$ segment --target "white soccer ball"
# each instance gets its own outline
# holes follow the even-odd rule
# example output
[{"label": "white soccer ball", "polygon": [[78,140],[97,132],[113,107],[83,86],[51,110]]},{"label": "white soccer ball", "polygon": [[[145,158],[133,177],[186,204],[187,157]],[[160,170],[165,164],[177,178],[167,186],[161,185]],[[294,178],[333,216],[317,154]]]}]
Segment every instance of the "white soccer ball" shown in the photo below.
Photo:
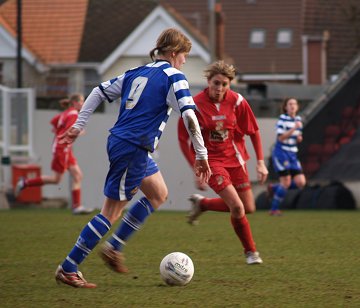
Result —
[{"label": "white soccer ball", "polygon": [[161,277],[165,283],[171,286],[183,286],[189,283],[193,277],[194,271],[194,266],[191,258],[187,255],[181,252],[174,252],[165,256],[162,260],[160,264],[160,273]]}]

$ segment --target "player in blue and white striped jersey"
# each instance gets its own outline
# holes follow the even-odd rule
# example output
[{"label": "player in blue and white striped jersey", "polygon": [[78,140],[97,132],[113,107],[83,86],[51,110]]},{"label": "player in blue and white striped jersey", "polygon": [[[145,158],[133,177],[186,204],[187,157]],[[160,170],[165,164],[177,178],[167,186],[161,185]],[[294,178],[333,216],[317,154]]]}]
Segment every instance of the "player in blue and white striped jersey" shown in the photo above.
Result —
[{"label": "player in blue and white striped jersey", "polygon": [[277,137],[275,146],[272,153],[273,166],[279,177],[279,184],[270,187],[273,191],[273,197],[271,205],[270,215],[281,215],[279,208],[280,204],[283,200],[289,188],[304,188],[306,181],[302,168],[297,156],[298,149],[297,144],[302,142],[302,124],[301,117],[297,115],[299,107],[298,102],[295,98],[288,98],[283,101],[282,110],[285,113],[280,115],[279,119],[276,126],[276,131]]},{"label": "player in blue and white striped jersey", "polygon": [[132,205],[124,216],[120,225],[101,249],[101,256],[110,268],[117,272],[124,273],[127,269],[124,264],[122,250],[132,234],[140,229],[147,217],[167,199],[168,191],[166,185],[157,165],[150,155],[156,148],[171,111],[174,110],[181,115],[192,141],[196,155],[195,169],[197,174],[206,183],[211,175],[210,169],[207,159],[207,149],[205,148],[198,121],[194,113],[195,105],[189,90],[189,85],[184,75],[180,70],[191,48],[191,41],[178,30],[170,28],[164,31],[158,38],[156,46],[149,54],[154,62],[129,70],[117,77],[101,84],[93,90],[85,102],[76,122],[63,138],[63,142],[72,143],[87,123],[90,116],[101,102],[105,100],[111,102],[120,98],[120,109],[118,118],[114,126],[110,130],[110,134],[108,138],[107,149],[110,165],[104,188],[105,200],[100,214],[96,215],[83,229],[74,247],[62,264],[58,268],[55,275],[57,281],[74,287],[95,288],[95,284],[87,282],[78,270],[78,266],[95,247],[102,237],[109,231],[111,227],[121,216],[123,209],[140,188],[144,196]]}]

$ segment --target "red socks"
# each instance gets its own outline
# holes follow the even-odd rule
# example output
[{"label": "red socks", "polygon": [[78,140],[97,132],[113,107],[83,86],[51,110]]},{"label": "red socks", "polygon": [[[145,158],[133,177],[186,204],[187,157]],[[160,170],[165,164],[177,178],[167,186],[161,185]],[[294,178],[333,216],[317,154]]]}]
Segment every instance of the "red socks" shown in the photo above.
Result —
[{"label": "red socks", "polygon": [[[256,248],[252,235],[250,225],[248,221],[245,215],[240,218],[235,218],[231,216],[231,222],[235,232],[242,244],[244,248],[245,253],[250,251],[255,252]],[[224,201],[220,198],[203,198],[199,204],[202,211],[230,212],[229,208]]]},{"label": "red socks", "polygon": [[228,207],[224,201],[220,198],[203,198],[200,203],[200,207],[202,211],[209,211],[226,212],[230,212],[229,208]]},{"label": "red socks", "polygon": [[41,177],[36,177],[38,178],[25,179],[25,187],[40,186],[42,186],[44,183]]},{"label": "red socks", "polygon": [[79,189],[75,189],[77,190],[72,190],[72,209],[74,209],[80,206],[81,204],[81,190]]},{"label": "red socks", "polygon": [[242,243],[245,253],[250,251],[255,252],[256,248],[252,235],[249,222],[248,221],[246,216],[244,215],[243,217],[239,218],[235,218],[231,216],[231,222],[233,226],[235,232]]}]

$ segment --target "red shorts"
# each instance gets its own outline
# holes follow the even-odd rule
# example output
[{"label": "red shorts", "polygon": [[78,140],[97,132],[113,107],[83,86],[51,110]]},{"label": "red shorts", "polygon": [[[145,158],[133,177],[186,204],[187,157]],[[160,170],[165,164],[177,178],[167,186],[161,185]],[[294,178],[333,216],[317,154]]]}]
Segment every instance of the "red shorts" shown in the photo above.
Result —
[{"label": "red shorts", "polygon": [[77,161],[74,155],[71,147],[65,147],[63,148],[56,148],[55,152],[53,155],[53,157],[51,165],[51,169],[56,172],[61,174],[65,172],[69,167],[77,164]]},{"label": "red shorts", "polygon": [[217,193],[221,192],[223,189],[229,185],[233,185],[237,191],[245,191],[251,189],[251,184],[249,180],[248,170],[247,170],[246,164],[242,167],[218,167],[220,166],[211,167],[212,175],[210,178],[208,185]]}]

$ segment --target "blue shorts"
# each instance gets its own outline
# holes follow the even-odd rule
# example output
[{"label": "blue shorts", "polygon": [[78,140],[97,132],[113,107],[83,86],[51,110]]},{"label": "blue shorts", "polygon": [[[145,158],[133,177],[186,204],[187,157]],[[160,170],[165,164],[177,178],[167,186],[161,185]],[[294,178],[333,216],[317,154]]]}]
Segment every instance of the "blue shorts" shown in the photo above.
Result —
[{"label": "blue shorts", "polygon": [[297,153],[295,152],[286,151],[279,149],[275,147],[272,153],[272,159],[274,168],[277,173],[284,175],[288,173],[289,174],[294,171],[298,173],[302,173],[302,169],[301,164],[297,157]]},{"label": "blue shorts", "polygon": [[116,200],[131,200],[138,190],[143,179],[144,178],[158,172],[159,170],[157,165],[151,157],[148,151],[122,139],[110,134],[108,138],[107,147],[107,151],[110,164],[104,187],[104,193],[106,197]]}]

